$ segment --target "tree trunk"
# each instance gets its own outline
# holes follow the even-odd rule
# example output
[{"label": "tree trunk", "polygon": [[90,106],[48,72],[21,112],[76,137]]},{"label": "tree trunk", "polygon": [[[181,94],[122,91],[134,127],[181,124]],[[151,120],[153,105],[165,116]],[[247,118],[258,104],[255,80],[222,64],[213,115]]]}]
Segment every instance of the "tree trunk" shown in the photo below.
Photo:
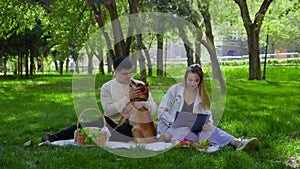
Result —
[{"label": "tree trunk", "polygon": [[142,47],[144,52],[146,56],[148,68],[148,76],[151,77],[153,76],[152,67],[151,58],[150,60],[150,55],[149,51],[143,43],[143,47]]},{"label": "tree trunk", "polygon": [[249,28],[248,42],[249,58],[249,80],[261,80],[262,76],[261,75],[260,58],[259,53],[259,35],[256,34],[254,28]]},{"label": "tree trunk", "polygon": [[99,63],[99,74],[101,75],[105,75],[104,68],[104,62],[102,58],[101,61]]},{"label": "tree trunk", "polygon": [[255,79],[260,80],[262,79],[261,74],[260,64],[259,47],[259,36],[261,27],[266,13],[270,5],[274,0],[264,0],[260,7],[259,11],[255,14],[255,17],[253,23],[251,20],[246,0],[235,0],[236,3],[239,7],[241,12],[241,16],[243,20],[244,26],[246,30],[247,34],[248,42],[249,62],[249,80],[253,80]]},{"label": "tree trunk", "polygon": [[112,50],[112,46],[110,38],[104,26],[104,23],[103,18],[105,18],[106,13],[101,11],[100,5],[96,7],[94,0],[86,0],[86,2],[92,9],[95,15],[95,18],[99,27],[105,39],[107,48],[108,50],[108,57],[112,59],[113,60],[115,60],[116,55],[115,54],[113,48]]},{"label": "tree trunk", "polygon": [[58,60],[54,60],[55,67],[55,71],[58,72],[59,72],[59,67],[57,61]]},{"label": "tree trunk", "polygon": [[28,78],[29,76],[29,66],[28,68],[29,62],[29,53],[26,53],[25,58],[25,77]]},{"label": "tree trunk", "polygon": [[191,42],[189,41],[185,32],[182,26],[183,25],[178,25],[179,35],[183,42],[184,42],[184,46],[186,51],[187,57],[187,65],[189,66],[194,63],[193,58],[193,51],[191,47],[193,46]]},{"label": "tree trunk", "polygon": [[[146,83],[147,78],[146,77],[146,72],[145,59],[142,51],[144,46],[142,42],[142,34],[138,34],[137,36],[136,34],[137,44],[137,51],[140,69],[140,80]],[[127,45],[127,47],[130,47],[130,43],[132,38],[131,37],[131,36],[133,32],[133,27],[136,28],[136,32],[140,32],[139,27],[136,25],[139,25],[138,20],[139,16],[138,15],[138,0],[128,0],[130,7],[130,14],[136,14],[137,19],[133,21],[137,21],[135,22],[134,23],[130,17],[130,25],[128,29],[128,35],[130,38],[126,40],[130,40],[130,42],[126,41]]]},{"label": "tree trunk", "polygon": [[87,67],[88,65],[87,70],[89,75],[92,75],[93,67],[93,56],[96,52],[95,53],[95,49],[89,41],[85,47],[85,50],[88,57],[88,63]]},{"label": "tree trunk", "polygon": [[[209,53],[212,65],[212,69],[213,77],[214,79],[218,79],[221,89],[222,93],[225,94],[226,92],[226,87],[225,82],[222,76],[221,72],[216,55],[216,51],[213,45],[210,44],[210,42],[206,42],[202,39],[199,39],[199,38],[203,36],[199,35],[197,36],[198,40],[203,44],[208,51]],[[200,32],[199,32],[198,34],[203,34]]]},{"label": "tree trunk", "polygon": [[43,74],[45,70],[44,67],[44,57],[42,55],[40,60],[41,62],[41,71]]},{"label": "tree trunk", "polygon": [[95,55],[99,61],[99,66],[98,67],[100,76],[101,75],[105,75],[104,68],[104,61],[103,54],[103,50],[99,50],[99,51],[98,55],[96,52]]},{"label": "tree trunk", "polygon": [[[217,57],[216,49],[214,45],[214,37],[212,31],[211,17],[209,11],[209,2],[206,2],[202,7],[201,13],[204,19],[205,26],[206,42],[208,51],[210,54],[210,59],[212,64],[212,68],[213,78],[218,80],[220,84],[222,93],[226,94],[226,85],[223,77],[221,72]],[[201,40],[202,38],[202,32],[201,34]],[[197,28],[200,30],[200,27]]]},{"label": "tree trunk", "polygon": [[[139,51],[137,52],[135,52],[130,55],[131,56],[130,59],[133,65],[136,65],[138,64],[138,57],[140,56],[137,56],[141,53]],[[137,67],[135,66],[132,68],[132,73],[135,73],[133,74],[137,73]]]},{"label": "tree trunk", "polygon": [[[18,63],[19,61],[15,62],[14,63],[14,70],[13,74],[16,75],[18,74]],[[18,59],[19,59],[19,58],[18,57]]]},{"label": "tree trunk", "polygon": [[68,56],[66,60],[66,66],[65,64],[66,68],[65,72],[68,73],[69,71],[69,63],[70,61]]},{"label": "tree trunk", "polygon": [[108,73],[113,73],[112,65],[114,61],[113,60],[112,58],[108,57],[107,58],[107,65]]},{"label": "tree trunk", "polygon": [[[125,51],[125,45],[122,28],[120,22],[118,18],[117,7],[116,9],[116,4],[115,0],[106,0],[104,3],[105,6],[108,10],[109,11],[112,25],[114,40],[114,49],[116,56],[126,56],[123,54],[127,53]],[[129,50],[128,48],[127,50]]]},{"label": "tree trunk", "polygon": [[201,64],[201,59],[200,61],[201,55],[201,43],[198,41],[196,41],[195,44],[195,63],[200,64]]},{"label": "tree trunk", "polygon": [[93,67],[93,54],[91,53],[87,53],[88,57],[88,74],[91,75],[92,75]]},{"label": "tree trunk", "polygon": [[[3,67],[4,60],[3,62],[3,60],[0,56],[0,68]],[[1,68],[0,70],[1,72]]]},{"label": "tree trunk", "polygon": [[[138,27],[137,28],[137,23],[133,21],[137,21],[137,19],[133,19],[132,20],[133,16],[137,16],[138,18],[138,15],[134,15],[132,14],[137,14],[138,12],[138,0],[128,0],[129,6],[130,15],[132,15],[127,19],[129,19],[129,23],[127,33],[127,37],[125,47],[126,51],[125,49],[125,55],[129,56],[130,52],[130,47],[134,31],[134,27],[135,28],[137,29]],[[139,31],[135,31],[137,32]]]},{"label": "tree trunk", "polygon": [[99,63],[99,74],[101,75],[105,75],[104,69],[104,65],[103,58]]},{"label": "tree trunk", "polygon": [[75,70],[78,75],[80,73],[79,64],[77,60],[75,62]]},{"label": "tree trunk", "polygon": [[8,75],[7,74],[7,59],[6,56],[3,60],[4,64],[3,62],[3,68],[4,76]]},{"label": "tree trunk", "polygon": [[18,74],[19,72],[21,79],[23,75],[22,74],[23,65],[22,62],[24,53],[22,52],[21,52],[18,59]]},{"label": "tree trunk", "polygon": [[163,40],[164,36],[160,34],[158,34],[156,35],[157,39],[157,76],[163,76]]},{"label": "tree trunk", "polygon": [[194,64],[193,57],[193,52],[194,54],[193,50],[188,44],[184,43],[185,51],[186,49],[187,59],[187,63],[189,67],[191,65]]},{"label": "tree trunk", "polygon": [[62,76],[63,74],[63,66],[64,62],[60,60],[59,59],[60,66],[59,67],[59,71]]},{"label": "tree trunk", "polygon": [[33,75],[35,73],[36,69],[36,67],[34,62],[34,58],[32,53],[31,51],[30,60],[30,75]]},{"label": "tree trunk", "polygon": [[140,69],[140,80],[146,83],[147,80],[146,75],[146,71],[145,60],[142,50],[143,45],[142,42],[142,36],[143,35],[139,34],[137,36],[137,49],[139,53],[140,53],[138,57]]},{"label": "tree trunk", "polygon": [[105,39],[107,48],[108,48],[108,57],[112,59],[110,60],[115,60],[116,57],[116,53],[115,55],[113,48],[112,50],[112,45],[110,39],[110,38],[104,26],[104,25],[103,21],[99,15],[96,15],[96,19],[98,24]]}]

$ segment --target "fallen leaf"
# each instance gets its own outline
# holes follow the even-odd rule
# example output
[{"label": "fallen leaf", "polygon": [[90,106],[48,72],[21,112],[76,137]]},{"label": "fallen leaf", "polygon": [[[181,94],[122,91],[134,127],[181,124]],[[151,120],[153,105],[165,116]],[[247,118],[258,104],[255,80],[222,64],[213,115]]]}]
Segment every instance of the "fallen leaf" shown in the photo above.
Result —
[{"label": "fallen leaf", "polygon": [[30,140],[26,142],[22,145],[26,146],[30,146],[32,144],[31,140]]}]

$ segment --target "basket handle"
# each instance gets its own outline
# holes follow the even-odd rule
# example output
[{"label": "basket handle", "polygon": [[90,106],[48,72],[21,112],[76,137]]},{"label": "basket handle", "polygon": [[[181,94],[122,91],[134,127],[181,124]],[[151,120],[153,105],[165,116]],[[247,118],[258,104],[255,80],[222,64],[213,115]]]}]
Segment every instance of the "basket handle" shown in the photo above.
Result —
[{"label": "basket handle", "polygon": [[86,109],[80,113],[80,116],[79,114],[76,126],[76,130],[78,131],[78,127],[79,127],[80,120],[83,114],[88,111],[93,110],[97,112],[100,112],[98,113],[102,116],[103,120],[103,124],[105,128],[106,126],[106,121],[104,116],[100,110],[95,108],[88,108]]}]

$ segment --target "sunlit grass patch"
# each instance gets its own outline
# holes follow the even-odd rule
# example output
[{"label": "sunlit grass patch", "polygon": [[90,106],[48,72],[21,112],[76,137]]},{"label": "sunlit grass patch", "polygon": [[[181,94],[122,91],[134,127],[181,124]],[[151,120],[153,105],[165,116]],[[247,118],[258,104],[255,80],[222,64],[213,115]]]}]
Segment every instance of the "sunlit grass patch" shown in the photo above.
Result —
[{"label": "sunlit grass patch", "polygon": [[[64,147],[52,146],[37,146],[41,139],[41,134],[46,131],[53,133],[60,131],[77,123],[77,116],[74,110],[72,88],[73,75],[64,76],[56,75],[41,75],[28,79],[18,79],[10,78],[6,80],[0,78],[0,163],[3,168],[131,168],[233,168],[286,168],[286,161],[292,157],[300,157],[299,144],[300,133],[299,135],[300,118],[299,114],[300,98],[299,66],[267,66],[267,80],[257,81],[248,81],[248,68],[243,66],[225,67],[224,68],[227,88],[225,108],[220,121],[218,127],[237,137],[243,136],[247,138],[256,137],[260,140],[257,149],[250,151],[236,151],[230,146],[223,147],[217,152],[210,154],[198,151],[192,148],[173,148],[163,153],[156,154],[140,147],[136,149],[119,149],[112,153],[100,147],[90,147],[68,146]],[[184,66],[178,67],[172,65],[167,70],[173,72],[164,77],[147,77],[151,93],[155,101],[158,105],[170,86],[182,80],[182,75],[185,70]],[[98,105],[101,109],[99,96],[101,85],[114,77],[111,75],[103,76],[95,75],[94,95]],[[126,158],[131,153],[136,157],[148,155],[148,158]],[[32,145],[27,147],[22,145],[28,140],[32,140]],[[211,92],[210,81],[207,81],[207,89]],[[156,114],[153,115],[156,121]]]}]

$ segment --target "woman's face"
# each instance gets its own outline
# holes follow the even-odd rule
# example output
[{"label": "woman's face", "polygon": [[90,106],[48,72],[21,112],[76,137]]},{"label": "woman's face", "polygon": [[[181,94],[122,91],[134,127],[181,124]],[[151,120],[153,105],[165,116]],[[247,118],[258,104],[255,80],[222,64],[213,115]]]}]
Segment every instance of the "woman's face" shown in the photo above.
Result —
[{"label": "woman's face", "polygon": [[115,70],[115,73],[117,81],[123,84],[129,84],[129,82],[132,77],[132,69],[120,69],[122,70],[117,71],[119,70]]},{"label": "woman's face", "polygon": [[200,82],[200,76],[196,73],[194,73],[190,72],[190,74],[189,72],[186,80],[186,84],[188,88],[195,89],[197,88]]}]

